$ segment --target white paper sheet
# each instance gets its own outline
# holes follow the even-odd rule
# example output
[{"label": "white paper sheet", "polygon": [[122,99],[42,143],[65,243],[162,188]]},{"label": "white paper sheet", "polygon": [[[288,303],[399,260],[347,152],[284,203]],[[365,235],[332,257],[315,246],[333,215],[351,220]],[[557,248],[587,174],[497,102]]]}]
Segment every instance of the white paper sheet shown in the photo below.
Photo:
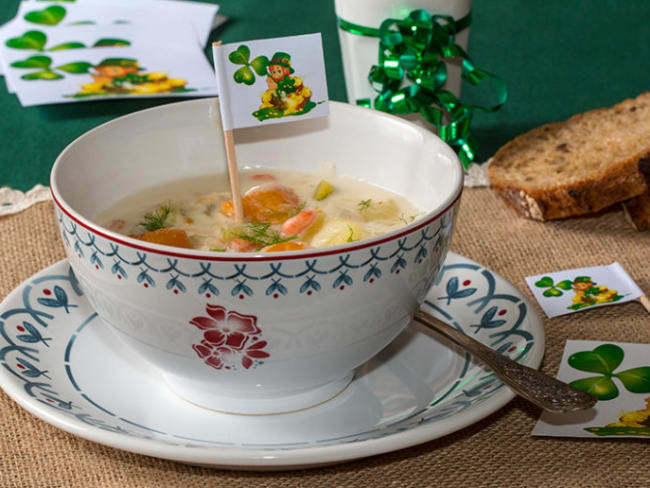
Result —
[{"label": "white paper sheet", "polygon": [[[209,63],[201,51],[177,51],[147,47],[137,48],[80,49],[53,52],[44,54],[51,59],[49,70],[61,78],[52,80],[28,79],[16,75],[17,70],[12,70],[8,73],[23,106],[133,97],[162,97],[177,96],[184,97],[211,96],[217,93],[213,72]],[[100,72],[107,69],[100,66],[103,60],[121,58],[137,61],[139,69],[129,65],[120,71],[130,70],[130,73]],[[71,66],[71,62],[73,68],[88,63],[88,73],[72,73],[64,68]],[[44,68],[24,68],[25,74],[43,72]],[[171,88],[169,79],[176,80],[172,82],[175,91],[159,91],[166,87]],[[142,78],[148,76],[148,81]]]},{"label": "white paper sheet", "polygon": [[[111,40],[116,41],[123,41],[134,48],[171,46],[176,50],[189,50],[196,49],[194,45],[194,28],[188,21],[182,21],[171,23],[166,21],[153,24],[82,25],[62,26],[44,26],[32,27],[25,31],[24,22],[14,20],[6,26],[3,32],[3,40],[0,44],[0,59],[5,73],[15,69],[9,66],[15,61],[39,54],[46,55],[50,52],[58,51],[67,44],[78,43],[90,48],[103,41]],[[15,89],[11,77],[7,77],[9,93],[14,93]],[[17,45],[37,45],[40,49],[30,49],[11,47]]]},{"label": "white paper sheet", "polygon": [[534,296],[548,317],[553,317],[602,306],[612,305],[638,299],[643,293],[618,262],[607,266],[599,266],[566,270],[526,277],[526,281]]},{"label": "white paper sheet", "polygon": [[[62,89],[70,80],[64,81],[60,70],[57,74],[45,73],[50,79],[31,79],[36,71],[8,66],[17,61],[22,63],[35,56],[45,56],[52,59],[51,67],[55,66],[59,58],[72,59],[74,54],[63,55],[57,48],[66,43],[75,42],[90,47],[103,39],[119,39],[128,41],[133,52],[114,56],[139,59],[158,59],[158,52],[167,52],[173,55],[180,55],[179,59],[166,61],[167,65],[174,66],[177,72],[180,68],[192,78],[201,82],[201,92],[213,94],[215,89],[205,84],[201,79],[205,74],[207,61],[202,53],[202,49],[216,20],[218,5],[187,1],[167,0],[110,0],[78,0],[70,2],[55,2],[27,0],[20,4],[16,17],[0,30],[0,73],[4,73],[7,89],[11,92],[23,89],[28,91],[18,94],[21,102],[31,105],[37,103],[60,103],[64,101],[79,101],[81,98],[70,99]],[[44,93],[39,96],[33,96],[35,83]],[[172,94],[176,96],[193,96],[191,92]],[[12,47],[6,44],[8,39],[14,39]],[[95,62],[80,58],[74,61]],[[187,65],[195,60],[198,64],[194,66]],[[101,50],[117,49],[111,46]],[[147,96],[161,96],[152,93]],[[82,49],[69,49],[77,52]],[[106,53],[105,58],[113,55]]]},{"label": "white paper sheet", "polygon": [[610,439],[624,437],[650,438],[650,344],[641,344],[569,340],[566,344],[557,378],[569,383],[579,380],[585,385],[591,385],[592,390],[602,396],[611,398],[598,401],[595,407],[589,410],[562,414],[543,412],[531,435],[544,436],[578,437]]},{"label": "white paper sheet", "polygon": [[42,10],[55,5],[66,9],[65,15],[58,25],[68,25],[80,22],[94,22],[98,24],[112,24],[122,22],[141,24],[149,23],[189,21],[193,24],[198,44],[203,47],[207,41],[215,15],[219,9],[218,5],[197,2],[170,0],[109,0],[78,0],[74,2],[56,2],[26,1],[21,3],[16,17],[32,26],[39,26],[43,24],[28,23],[23,17],[30,12]]}]

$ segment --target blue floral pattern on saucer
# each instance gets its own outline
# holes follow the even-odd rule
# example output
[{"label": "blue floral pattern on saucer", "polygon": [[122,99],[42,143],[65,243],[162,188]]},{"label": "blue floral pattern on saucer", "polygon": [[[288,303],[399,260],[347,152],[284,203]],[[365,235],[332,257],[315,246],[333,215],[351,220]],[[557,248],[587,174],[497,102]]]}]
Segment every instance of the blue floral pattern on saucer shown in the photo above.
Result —
[{"label": "blue floral pattern on saucer", "polygon": [[[323,452],[322,462],[362,457],[364,452],[374,454],[430,440],[470,424],[498,409],[513,396],[493,374],[472,361],[468,354],[461,353],[452,377],[447,378],[419,408],[400,412],[387,421],[378,422],[373,428],[304,439],[300,442],[237,443],[228,438],[191,436],[173,429],[173,425],[166,430],[157,425],[149,425],[94,398],[84,387],[90,366],[72,358],[80,342],[93,327],[102,327],[103,323],[90,308],[67,261],[61,261],[36,275],[18,287],[0,306],[0,386],[21,405],[50,423],[81,436],[117,447],[126,448],[130,439],[138,440],[137,446],[128,449],[163,458],[205,462],[206,456],[219,466],[229,464],[221,456],[224,451],[230,460],[234,454],[249,458],[246,465],[257,465],[253,459],[261,450],[280,463],[299,467],[300,463],[315,460],[309,451]],[[544,347],[544,336],[541,323],[530,303],[511,285],[487,268],[450,252],[422,308],[502,353],[533,367],[540,365]],[[337,448],[351,444],[358,445],[358,454],[333,454]]]}]

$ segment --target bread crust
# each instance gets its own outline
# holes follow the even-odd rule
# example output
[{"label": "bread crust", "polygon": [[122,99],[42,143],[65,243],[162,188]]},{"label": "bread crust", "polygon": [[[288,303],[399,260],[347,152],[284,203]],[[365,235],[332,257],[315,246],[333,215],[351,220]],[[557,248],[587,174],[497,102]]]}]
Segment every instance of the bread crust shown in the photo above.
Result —
[{"label": "bread crust", "polygon": [[[497,151],[488,169],[488,175],[491,186],[505,201],[524,217],[542,221],[562,218],[595,212],[618,202],[632,198],[645,192],[649,188],[650,174],[650,133],[646,142],[639,152],[625,159],[611,162],[595,176],[591,175],[568,183],[555,181],[541,188],[537,185],[528,185],[521,181],[509,181],[508,174],[517,170],[506,167],[515,159],[519,162],[526,161],[527,154],[534,154],[536,145],[540,146],[546,142],[545,134],[556,134],[565,127],[578,126],[582,123],[596,124],[598,117],[607,116],[611,117],[626,110],[636,110],[636,104],[650,104],[650,93],[645,93],[634,99],[627,100],[610,108],[602,108],[576,115],[564,122],[556,122],[543,125],[513,139]],[[549,139],[554,145],[562,139]],[[556,148],[561,149],[567,144],[559,144]],[[579,154],[571,154],[575,161]]]},{"label": "bread crust", "polygon": [[650,188],[642,194],[627,201],[623,202],[623,207],[626,217],[633,227],[638,231],[645,231],[650,230]]},{"label": "bread crust", "polygon": [[648,187],[642,169],[644,160],[650,160],[650,151],[640,158],[634,158],[612,167],[604,173],[602,178],[598,180],[584,180],[571,185],[561,185],[542,191],[523,186],[519,188],[504,184],[490,177],[491,186],[505,201],[522,215],[528,218],[543,221],[563,218],[595,212],[619,202],[639,195],[645,192]]}]

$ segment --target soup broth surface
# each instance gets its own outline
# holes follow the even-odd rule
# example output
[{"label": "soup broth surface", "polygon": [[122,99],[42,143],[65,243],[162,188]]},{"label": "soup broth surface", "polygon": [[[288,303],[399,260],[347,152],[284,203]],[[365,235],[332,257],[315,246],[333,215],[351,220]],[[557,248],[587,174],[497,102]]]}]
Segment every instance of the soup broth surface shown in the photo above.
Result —
[{"label": "soup broth surface", "polygon": [[354,242],[384,234],[409,224],[423,213],[402,197],[379,187],[361,181],[335,176],[333,167],[327,166],[318,174],[257,168],[240,170],[240,183],[244,208],[244,222],[236,222],[227,175],[213,175],[187,179],[147,189],[126,198],[100,213],[95,219],[98,224],[120,233],[154,243],[218,252],[273,252],[319,248]]}]

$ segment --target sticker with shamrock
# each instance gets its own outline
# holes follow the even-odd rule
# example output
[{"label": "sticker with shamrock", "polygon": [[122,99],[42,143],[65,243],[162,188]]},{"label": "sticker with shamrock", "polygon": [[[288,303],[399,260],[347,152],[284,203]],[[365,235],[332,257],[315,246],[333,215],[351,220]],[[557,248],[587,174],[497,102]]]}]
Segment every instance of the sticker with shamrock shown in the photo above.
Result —
[{"label": "sticker with shamrock", "polygon": [[166,72],[146,72],[145,68],[140,65],[138,60],[133,58],[105,58],[96,65],[92,66],[91,80],[81,85],[80,90],[76,93],[66,96],[76,98],[115,96],[145,95],[169,93],[177,93],[195,91],[195,89],[188,87],[186,79],[170,77]]},{"label": "sticker with shamrock", "polygon": [[250,55],[250,48],[245,45],[240,45],[237,49],[229,53],[228,58],[231,63],[244,66],[234,71],[233,78],[236,83],[242,83],[250,86],[256,82],[255,73],[266,80],[266,89],[261,95],[261,103],[258,109],[251,114],[260,121],[281,118],[288,115],[297,116],[310,112],[318,104],[311,100],[312,92],[310,88],[304,85],[302,77],[292,76],[295,71],[292,65],[292,57],[289,53],[282,51],[276,51],[270,59],[262,55],[258,56],[249,63]]},{"label": "sticker with shamrock", "polygon": [[643,294],[618,262],[607,266],[600,266],[561,271],[526,277],[526,281],[536,299],[546,314],[550,317],[566,314],[601,306],[624,302],[636,299]]},{"label": "sticker with shamrock", "polygon": [[297,36],[256,40],[223,45],[213,44],[214,61],[224,130],[285,122],[326,116],[328,112],[327,99],[327,87],[321,37],[319,33]]},{"label": "sticker with shamrock", "polygon": [[562,296],[563,294],[563,290],[572,290],[572,280],[563,280],[555,284],[552,278],[548,276],[545,276],[536,282],[535,281],[535,286],[539,288],[545,288],[543,295],[547,297]]},{"label": "sticker with shamrock", "polygon": [[596,396],[599,400],[593,408],[588,410],[562,414],[543,412],[533,431],[533,435],[598,438],[627,437],[650,438],[650,344],[616,343],[608,342],[567,340],[557,377],[561,380]]},{"label": "sticker with shamrock", "polygon": [[575,292],[572,303],[568,308],[574,310],[611,302],[617,301],[623,298],[623,295],[619,295],[616,290],[608,288],[607,286],[599,285],[589,276],[578,276],[571,280],[563,280],[554,285],[552,277],[545,276],[534,284],[539,288],[546,288],[542,294],[546,297],[558,297],[563,295],[562,290],[572,290]]},{"label": "sticker with shamrock", "polygon": [[650,366],[637,367],[618,372],[615,372],[624,360],[624,351],[620,346],[613,344],[603,344],[590,351],[577,352],[569,357],[568,364],[572,367],[581,371],[599,373],[600,376],[583,378],[569,383],[573,386],[590,393],[600,400],[610,400],[618,397],[619,391],[613,378],[617,378],[627,390],[634,393],[650,393]]}]

